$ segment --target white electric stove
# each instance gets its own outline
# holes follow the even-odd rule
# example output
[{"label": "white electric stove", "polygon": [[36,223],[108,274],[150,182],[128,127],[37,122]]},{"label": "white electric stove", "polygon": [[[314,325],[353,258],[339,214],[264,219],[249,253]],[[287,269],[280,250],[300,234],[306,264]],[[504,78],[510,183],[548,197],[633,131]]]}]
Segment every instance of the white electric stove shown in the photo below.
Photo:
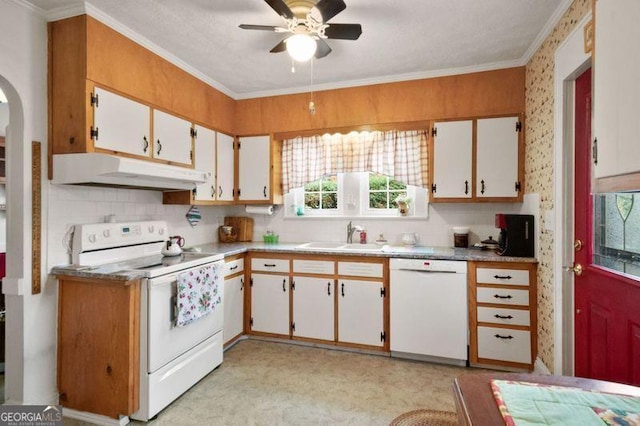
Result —
[{"label": "white electric stove", "polygon": [[140,405],[136,413],[122,413],[135,419],[146,421],[153,417],[220,364],[223,358],[222,343],[223,311],[221,304],[211,313],[184,327],[176,326],[177,279],[182,274],[212,265],[219,294],[222,298],[223,284],[223,255],[184,252],[176,256],[162,256],[161,249],[170,236],[165,221],[146,221],[141,222],[76,225],[72,245],[72,263],[99,273],[109,274],[126,271],[134,271],[143,274],[140,313]]}]

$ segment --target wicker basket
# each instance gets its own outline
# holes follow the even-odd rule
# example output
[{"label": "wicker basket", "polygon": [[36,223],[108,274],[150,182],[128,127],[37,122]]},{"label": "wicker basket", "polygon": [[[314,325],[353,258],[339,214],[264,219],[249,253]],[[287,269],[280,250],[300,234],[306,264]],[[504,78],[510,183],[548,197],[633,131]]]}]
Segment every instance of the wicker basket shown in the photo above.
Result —
[{"label": "wicker basket", "polygon": [[237,232],[235,228],[233,229],[231,234],[226,234],[223,230],[223,226],[218,227],[218,238],[220,243],[230,243],[237,242],[238,240],[238,236]]}]

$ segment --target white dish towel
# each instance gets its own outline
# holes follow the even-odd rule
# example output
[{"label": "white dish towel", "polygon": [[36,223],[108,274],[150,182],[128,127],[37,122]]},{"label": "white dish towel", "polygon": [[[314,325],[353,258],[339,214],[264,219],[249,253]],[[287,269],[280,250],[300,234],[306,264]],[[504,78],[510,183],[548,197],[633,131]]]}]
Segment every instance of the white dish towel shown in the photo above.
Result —
[{"label": "white dish towel", "polygon": [[177,290],[176,307],[178,313],[176,319],[176,326],[180,327],[185,326],[205,316],[214,311],[217,307],[221,307],[221,296],[220,287],[221,281],[220,268],[220,264],[217,263],[192,270],[179,274],[177,278]]}]

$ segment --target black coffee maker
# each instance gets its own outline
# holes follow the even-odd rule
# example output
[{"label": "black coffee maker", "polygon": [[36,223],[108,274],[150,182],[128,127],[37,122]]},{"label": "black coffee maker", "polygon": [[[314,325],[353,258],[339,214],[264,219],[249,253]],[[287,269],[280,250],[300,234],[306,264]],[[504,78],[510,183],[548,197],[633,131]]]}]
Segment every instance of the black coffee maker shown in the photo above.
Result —
[{"label": "black coffee maker", "polygon": [[498,244],[499,246],[497,253],[502,256],[525,257],[534,257],[534,215],[504,214],[496,214],[495,219],[495,226],[500,229]]}]

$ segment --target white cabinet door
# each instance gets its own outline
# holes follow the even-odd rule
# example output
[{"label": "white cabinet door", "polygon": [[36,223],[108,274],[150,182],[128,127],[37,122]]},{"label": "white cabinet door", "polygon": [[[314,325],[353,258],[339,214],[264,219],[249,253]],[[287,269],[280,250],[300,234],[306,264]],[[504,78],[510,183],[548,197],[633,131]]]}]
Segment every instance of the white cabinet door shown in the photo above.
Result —
[{"label": "white cabinet door", "polygon": [[244,300],[244,280],[243,276],[238,276],[224,280],[224,296],[223,309],[224,313],[223,334],[223,343],[226,343],[243,332]]},{"label": "white cabinet door", "polygon": [[516,117],[508,117],[484,119],[477,119],[476,190],[476,196],[480,198],[493,197],[518,197],[516,186],[518,179],[519,134],[517,127],[520,118]]},{"label": "white cabinet door", "polygon": [[288,276],[259,274],[252,274],[251,301],[251,305],[252,331],[270,333],[284,335],[289,335],[290,324],[289,319],[289,285]]},{"label": "white cabinet door", "polygon": [[194,145],[195,153],[195,169],[207,172],[207,179],[204,183],[197,185],[194,199],[200,201],[210,201],[215,200],[216,149],[216,132],[212,130],[197,125],[195,126],[196,134]]},{"label": "white cabinet door", "polygon": [[217,133],[217,153],[216,157],[217,161],[217,192],[216,196],[218,201],[234,201],[234,172],[235,168],[234,163],[234,137],[221,133]]},{"label": "white cabinet door", "polygon": [[93,127],[98,130],[98,135],[94,140],[94,147],[112,151],[150,157],[151,153],[150,116],[151,112],[149,107],[129,99],[96,87],[94,93],[98,100],[94,105],[94,122]]},{"label": "white cabinet door", "polygon": [[239,169],[239,183],[238,188],[240,192],[238,199],[244,201],[270,200],[270,136],[256,136],[254,137],[243,137],[238,140],[240,144],[238,165]]},{"label": "white cabinet door", "polygon": [[472,198],[472,152],[473,128],[471,120],[440,122],[435,123],[436,133],[434,140],[434,158],[433,183],[436,187],[432,198]]},{"label": "white cabinet door", "polygon": [[294,277],[293,298],[293,323],[295,327],[292,332],[294,336],[334,341],[335,336],[334,317],[335,301],[334,286],[334,282],[333,278],[324,278]]},{"label": "white cabinet door", "polygon": [[637,137],[640,132],[640,122],[637,118],[637,113],[640,108],[640,86],[637,82],[637,71],[640,67],[640,57],[637,53],[637,43],[640,38],[640,27],[637,23],[640,18],[640,3],[636,0],[599,0],[596,4],[594,87],[593,103],[594,107],[594,136],[597,140],[597,163],[594,168],[595,177],[606,177],[640,171],[640,145],[637,141]]},{"label": "white cabinet door", "polygon": [[338,284],[338,341],[359,344],[375,346],[383,346],[382,336],[383,330],[383,298],[381,294],[382,283],[378,282],[339,279]]},{"label": "white cabinet door", "polygon": [[153,110],[154,148],[154,158],[166,160],[175,163],[192,165],[192,138],[191,134],[192,124],[185,120],[158,110]]}]

